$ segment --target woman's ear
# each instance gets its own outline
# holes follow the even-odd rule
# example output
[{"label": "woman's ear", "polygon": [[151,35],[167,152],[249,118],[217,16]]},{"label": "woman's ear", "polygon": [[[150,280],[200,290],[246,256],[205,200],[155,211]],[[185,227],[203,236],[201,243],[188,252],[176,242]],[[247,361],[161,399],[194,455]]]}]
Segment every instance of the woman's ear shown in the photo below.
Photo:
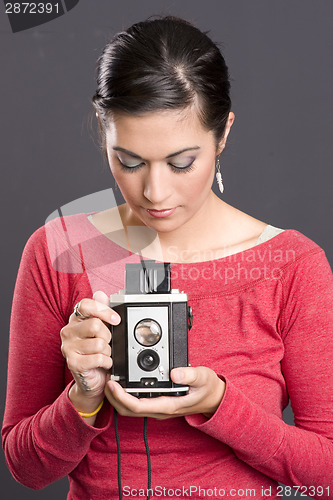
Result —
[{"label": "woman's ear", "polygon": [[225,129],[224,134],[218,146],[218,150],[217,155],[220,155],[224,149],[226,144],[227,139],[232,125],[234,123],[235,117],[234,113],[232,112],[230,112],[228,118]]}]

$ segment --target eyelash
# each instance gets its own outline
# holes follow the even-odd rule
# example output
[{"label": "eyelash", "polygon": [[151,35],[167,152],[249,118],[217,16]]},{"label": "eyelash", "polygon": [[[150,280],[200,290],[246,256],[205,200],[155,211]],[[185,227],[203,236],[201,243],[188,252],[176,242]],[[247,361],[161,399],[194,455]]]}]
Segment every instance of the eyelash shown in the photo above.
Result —
[{"label": "eyelash", "polygon": [[[194,159],[190,164],[185,167],[176,167],[170,163],[168,164],[171,168],[173,172],[178,173],[187,173],[193,170],[194,168]],[[145,163],[142,163],[138,165],[133,167],[129,167],[120,161],[119,157],[118,160],[123,170],[127,172],[132,173],[136,171],[141,168],[144,164]]]}]

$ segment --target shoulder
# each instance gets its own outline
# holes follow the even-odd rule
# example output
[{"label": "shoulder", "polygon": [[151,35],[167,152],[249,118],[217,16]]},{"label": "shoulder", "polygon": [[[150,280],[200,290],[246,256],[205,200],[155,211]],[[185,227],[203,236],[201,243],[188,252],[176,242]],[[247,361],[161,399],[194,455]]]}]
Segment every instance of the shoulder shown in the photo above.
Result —
[{"label": "shoulder", "polygon": [[[295,325],[303,339],[307,337],[307,332],[311,331],[312,346],[314,337],[319,338],[332,323],[333,305],[333,276],[330,264],[323,249],[316,243],[298,231],[288,230],[284,236],[284,246],[292,252],[289,262],[281,269],[281,276],[283,308],[281,316],[282,333],[283,339],[288,333],[290,340],[295,337]],[[289,335],[290,330],[294,332],[293,337]],[[300,327],[299,321],[305,321]]]},{"label": "shoulder", "polygon": [[88,217],[92,214],[86,213],[73,214],[75,215],[60,216],[50,217],[46,222],[44,226],[46,233],[57,235],[62,237],[70,235],[72,239],[76,239],[81,240],[86,236],[91,236],[94,226],[90,223]]},{"label": "shoulder", "polygon": [[46,223],[38,228],[33,232],[28,240],[28,243],[33,244],[43,244],[48,237],[59,238],[66,238],[69,234],[72,238],[80,236],[80,240],[86,234],[94,228],[90,222],[89,224],[88,216],[91,214],[81,213],[79,214],[64,216],[50,216],[46,221]]},{"label": "shoulder", "polygon": [[244,254],[244,260],[248,262],[248,265],[263,270],[260,276],[264,273],[265,277],[281,280],[283,284],[291,283],[295,278],[303,282],[310,279],[315,280],[320,279],[320,272],[324,273],[329,277],[331,270],[324,251],[318,244],[297,230],[291,229],[286,229],[279,232],[263,242],[258,244]]},{"label": "shoulder", "polygon": [[27,242],[26,247],[38,249],[39,248],[48,247],[51,242],[58,245],[72,246],[92,236],[94,232],[94,228],[87,218],[89,214],[82,213],[74,215],[51,217],[47,220],[45,224],[33,232]]},{"label": "shoulder", "polygon": [[285,229],[282,234],[285,236],[285,240],[287,244],[293,247],[301,252],[306,252],[310,250],[315,250],[313,249],[321,250],[321,248],[318,244],[308,237],[302,233],[297,230],[293,229]]},{"label": "shoulder", "polygon": [[310,255],[318,253],[324,253],[324,250],[315,242],[297,230],[292,229],[278,230],[276,227],[277,231],[275,235],[266,241],[274,251],[285,252],[283,261],[287,264],[305,258]]},{"label": "shoulder", "polygon": [[79,214],[49,218],[45,224],[37,229],[30,237],[25,246],[23,254],[23,259],[36,262],[39,266],[43,263],[57,271],[82,272],[80,245],[86,240],[93,238],[94,228],[87,218],[88,214],[82,213]]},{"label": "shoulder", "polygon": [[296,230],[286,230],[271,240],[275,244],[274,248],[279,251],[283,256],[283,265],[281,271],[281,276],[285,282],[293,286],[297,283],[306,287],[311,284],[317,284],[324,282],[331,285],[333,278],[332,271],[324,250],[315,242],[303,234]]}]

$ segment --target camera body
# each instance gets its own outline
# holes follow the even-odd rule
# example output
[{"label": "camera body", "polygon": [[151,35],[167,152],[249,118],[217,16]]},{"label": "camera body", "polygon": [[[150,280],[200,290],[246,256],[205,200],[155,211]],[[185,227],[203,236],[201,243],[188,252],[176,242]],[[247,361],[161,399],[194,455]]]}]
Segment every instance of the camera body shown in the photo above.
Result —
[{"label": "camera body", "polygon": [[153,261],[141,261],[141,264],[127,264],[125,274],[126,290],[110,296],[110,307],[116,311],[121,317],[120,325],[111,325],[112,338],[111,342],[113,363],[111,375],[111,379],[119,382],[126,391],[138,397],[154,397],[162,395],[177,396],[187,394],[188,386],[176,384],[170,379],[170,372],[173,368],[188,366],[188,331],[192,323],[192,310],[188,307],[186,293],[170,289],[170,264],[160,263]]}]

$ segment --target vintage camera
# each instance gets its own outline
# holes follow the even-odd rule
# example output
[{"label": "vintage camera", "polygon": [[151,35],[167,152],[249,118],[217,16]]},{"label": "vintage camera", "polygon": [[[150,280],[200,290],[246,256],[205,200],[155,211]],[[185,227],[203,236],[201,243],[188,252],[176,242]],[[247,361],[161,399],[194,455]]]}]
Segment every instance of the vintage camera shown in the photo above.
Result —
[{"label": "vintage camera", "polygon": [[188,386],[175,384],[170,378],[170,370],[176,367],[188,366],[188,330],[192,325],[192,310],[187,304],[187,294],[178,290],[170,290],[170,264],[143,260],[138,264],[126,264],[125,277],[125,290],[110,296],[110,307],[116,311],[122,319],[119,325],[111,326],[112,338],[111,342],[113,363],[111,375],[111,379],[119,382],[126,391],[138,397],[154,397],[162,395],[180,396],[186,394]]}]

